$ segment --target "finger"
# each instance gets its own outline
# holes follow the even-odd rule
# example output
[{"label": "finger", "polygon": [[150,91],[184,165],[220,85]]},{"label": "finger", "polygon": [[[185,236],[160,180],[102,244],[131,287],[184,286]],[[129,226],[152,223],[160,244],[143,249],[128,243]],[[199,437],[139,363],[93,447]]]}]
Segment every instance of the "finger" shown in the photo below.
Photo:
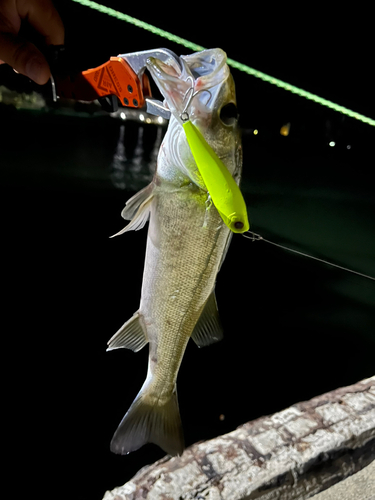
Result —
[{"label": "finger", "polygon": [[27,76],[37,83],[41,85],[46,83],[50,77],[50,70],[46,60],[42,54],[32,43],[22,40],[18,36],[11,33],[0,33],[0,60],[10,65],[18,72]]},{"label": "finger", "polygon": [[64,28],[63,23],[51,0],[24,0],[18,2],[18,10],[19,14],[22,19],[27,18],[28,23],[34,27],[45,39],[46,45],[62,45],[64,42]]}]

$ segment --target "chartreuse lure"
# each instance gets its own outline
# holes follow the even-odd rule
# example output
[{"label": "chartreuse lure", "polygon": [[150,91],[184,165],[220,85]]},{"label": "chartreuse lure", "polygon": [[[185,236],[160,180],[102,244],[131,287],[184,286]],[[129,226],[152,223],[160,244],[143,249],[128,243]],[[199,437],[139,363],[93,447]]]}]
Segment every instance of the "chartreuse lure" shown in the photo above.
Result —
[{"label": "chartreuse lure", "polygon": [[197,166],[213,202],[224,222],[233,233],[243,233],[249,230],[249,226],[246,205],[241,192],[232,176],[224,164],[209,145],[197,127],[187,118],[182,124],[185,131],[186,137]]}]

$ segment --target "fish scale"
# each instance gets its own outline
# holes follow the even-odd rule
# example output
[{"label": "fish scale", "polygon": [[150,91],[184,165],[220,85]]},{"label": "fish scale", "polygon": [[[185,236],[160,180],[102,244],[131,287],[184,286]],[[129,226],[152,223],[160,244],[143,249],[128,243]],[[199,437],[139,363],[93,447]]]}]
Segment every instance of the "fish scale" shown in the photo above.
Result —
[{"label": "fish scale", "polygon": [[[157,359],[164,359],[169,369],[161,378],[175,384],[176,366],[182,356],[187,342],[185,337],[190,337],[201,310],[213,288],[217,270],[229,231],[223,224],[216,208],[211,206],[208,227],[203,227],[206,209],[205,205],[206,193],[194,198],[190,195],[191,200],[199,199],[198,203],[187,202],[179,194],[158,195],[158,220],[154,223],[160,227],[160,239],[159,248],[155,249],[152,241],[148,241],[145,275],[154,274],[156,278],[151,283],[146,278],[142,290],[142,296],[149,297],[148,301],[142,301],[140,311],[144,316],[147,323],[154,325],[149,337],[150,342],[157,340],[158,346],[156,352]],[[193,218],[200,222],[194,226],[190,224],[194,211],[200,214]],[[169,299],[176,289],[180,290],[174,300]],[[173,206],[174,217],[167,217]],[[154,376],[160,372],[161,368],[154,371]],[[180,235],[178,240],[175,232]]]},{"label": "fish scale", "polygon": [[[215,207],[211,207],[207,219],[205,202],[208,193],[192,196],[187,187],[184,198],[179,193],[157,196],[157,221],[153,221],[160,229],[159,249],[155,248],[152,241],[148,241],[146,258],[145,279],[141,294],[149,299],[142,300],[140,310],[146,322],[154,326],[149,331],[150,358],[156,358],[157,362],[151,364],[151,371],[153,376],[151,394],[163,395],[170,392],[170,388],[174,386],[178,370],[189,338],[198,319],[203,306],[213,289],[217,270],[220,263],[222,252],[230,231],[225,227]],[[176,289],[180,290],[174,300],[169,299]],[[189,223],[192,218],[198,222],[193,225]],[[203,227],[205,216],[207,226]],[[173,216],[169,216],[172,210]],[[176,234],[180,235],[178,240]]]}]

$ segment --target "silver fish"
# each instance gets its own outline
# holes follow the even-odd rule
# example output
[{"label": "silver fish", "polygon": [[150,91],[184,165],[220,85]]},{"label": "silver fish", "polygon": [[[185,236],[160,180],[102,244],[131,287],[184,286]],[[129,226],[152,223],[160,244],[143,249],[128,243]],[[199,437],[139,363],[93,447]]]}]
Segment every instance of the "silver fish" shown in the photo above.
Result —
[{"label": "silver fish", "polygon": [[185,447],[176,391],[176,378],[190,336],[199,347],[208,345],[221,339],[223,335],[214,294],[216,277],[228,248],[232,234],[213,205],[190,150],[179,116],[184,110],[239,184],[242,167],[241,141],[237,121],[235,85],[226,62],[226,54],[220,49],[211,49],[180,58],[183,69],[179,73],[173,68],[157,59],[149,58],[148,68],[172,113],[169,125],[158,155],[157,169],[153,181],[128,201],[121,216],[131,221],[120,233],[141,229],[150,217],[140,305],[139,310],[118,331],[110,340],[108,350],[125,347],[137,352],[149,342],[149,360],[147,377],[139,393],[117,429],[111,443],[111,450],[116,453],[125,454],[138,449],[147,442],[155,443],[171,455],[180,455]]}]

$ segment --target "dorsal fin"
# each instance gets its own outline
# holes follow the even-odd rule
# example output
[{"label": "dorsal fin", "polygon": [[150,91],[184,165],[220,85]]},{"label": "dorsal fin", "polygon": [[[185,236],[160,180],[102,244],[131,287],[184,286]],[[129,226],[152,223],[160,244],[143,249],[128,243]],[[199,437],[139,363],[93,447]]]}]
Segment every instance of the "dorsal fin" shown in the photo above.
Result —
[{"label": "dorsal fin", "polygon": [[223,338],[223,331],[219,316],[214,290],[208,298],[191,336],[191,337],[198,347],[206,346],[219,341]]},{"label": "dorsal fin", "polygon": [[145,200],[149,198],[153,191],[155,186],[156,185],[152,182],[144,188],[138,192],[127,201],[125,206],[121,213],[122,217],[127,220],[132,220],[134,216],[138,210]]},{"label": "dorsal fin", "polygon": [[150,214],[151,207],[151,203],[153,199],[153,193],[148,198],[147,197],[139,207],[135,215],[131,221],[127,226],[117,233],[110,237],[111,238],[122,234],[131,230],[139,230],[144,227],[149,218]]},{"label": "dorsal fin", "polygon": [[112,336],[112,337],[108,342],[108,346],[107,351],[120,348],[125,348],[130,349],[136,352],[143,348],[148,342],[147,333],[143,325],[141,320],[141,316],[138,311]]}]

